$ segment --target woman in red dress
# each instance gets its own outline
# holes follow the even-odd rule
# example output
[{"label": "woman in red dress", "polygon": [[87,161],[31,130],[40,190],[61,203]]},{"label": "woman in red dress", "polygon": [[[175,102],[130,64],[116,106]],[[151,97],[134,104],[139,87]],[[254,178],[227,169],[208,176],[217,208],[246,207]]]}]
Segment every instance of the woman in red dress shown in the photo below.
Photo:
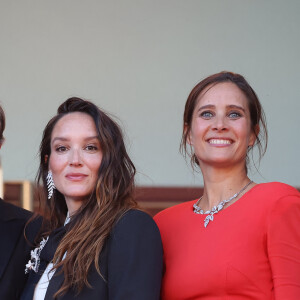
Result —
[{"label": "woman in red dress", "polygon": [[300,300],[300,193],[289,185],[277,182],[257,184],[250,179],[247,174],[248,159],[254,146],[258,146],[260,157],[265,153],[267,142],[267,134],[263,110],[257,96],[242,75],[226,72],[222,72],[208,77],[195,86],[188,98],[185,106],[183,131],[181,148],[185,154],[189,155],[193,164],[201,169],[204,182],[204,194],[198,199],[183,203],[161,212],[155,218],[160,230],[163,242],[165,270],[162,289],[162,300],[196,299],[215,300],[219,299]]}]

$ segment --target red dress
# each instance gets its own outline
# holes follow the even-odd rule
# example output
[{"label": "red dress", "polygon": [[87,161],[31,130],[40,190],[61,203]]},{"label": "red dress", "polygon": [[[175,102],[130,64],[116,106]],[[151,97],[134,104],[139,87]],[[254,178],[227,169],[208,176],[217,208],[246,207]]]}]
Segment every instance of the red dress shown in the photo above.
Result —
[{"label": "red dress", "polygon": [[266,183],[256,185],[233,204],[213,216],[214,220],[204,229],[204,215],[195,214],[192,207],[196,200],[183,203],[165,210],[155,216],[155,220],[160,230],[163,242],[165,271],[164,275],[161,295],[163,300],[174,300],[195,299],[216,300],[220,299],[233,300],[257,299],[262,300],[300,300],[300,193],[292,187],[281,183]]}]

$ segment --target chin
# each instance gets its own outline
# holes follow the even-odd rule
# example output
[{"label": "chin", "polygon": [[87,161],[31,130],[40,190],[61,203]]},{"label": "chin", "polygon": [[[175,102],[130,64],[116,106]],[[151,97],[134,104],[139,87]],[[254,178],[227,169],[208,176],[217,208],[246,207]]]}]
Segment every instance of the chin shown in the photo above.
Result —
[{"label": "chin", "polygon": [[75,192],[66,193],[65,197],[72,198],[70,199],[78,200],[87,199],[90,195],[91,194],[86,192],[80,191],[75,191],[77,192],[73,191]]},{"label": "chin", "polygon": [[[230,167],[237,164],[238,162],[237,160],[233,159],[228,159],[228,157],[224,158],[225,157],[213,157],[215,158],[202,160],[199,162],[202,162],[202,165],[208,165],[218,167]],[[200,164],[201,166],[201,163]]]}]

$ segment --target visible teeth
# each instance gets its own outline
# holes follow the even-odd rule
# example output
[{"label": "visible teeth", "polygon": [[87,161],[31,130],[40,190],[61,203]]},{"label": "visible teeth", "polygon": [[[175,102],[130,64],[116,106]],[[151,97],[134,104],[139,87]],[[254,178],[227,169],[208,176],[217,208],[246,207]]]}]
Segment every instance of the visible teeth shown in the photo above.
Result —
[{"label": "visible teeth", "polygon": [[231,141],[227,140],[219,139],[211,139],[210,138],[209,143],[214,144],[231,144]]}]

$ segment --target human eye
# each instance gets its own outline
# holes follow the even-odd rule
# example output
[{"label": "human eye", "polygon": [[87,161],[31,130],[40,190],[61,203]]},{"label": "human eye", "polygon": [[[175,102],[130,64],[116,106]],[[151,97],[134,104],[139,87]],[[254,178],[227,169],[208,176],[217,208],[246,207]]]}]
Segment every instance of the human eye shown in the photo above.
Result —
[{"label": "human eye", "polygon": [[58,152],[63,152],[67,151],[67,147],[65,146],[59,145],[55,147],[55,151]]},{"label": "human eye", "polygon": [[86,150],[90,152],[94,152],[98,150],[98,146],[93,144],[88,144],[90,145],[86,145],[85,150]]},{"label": "human eye", "polygon": [[200,113],[200,116],[205,119],[209,119],[213,117],[213,113],[210,111],[204,111]]},{"label": "human eye", "polygon": [[234,112],[230,112],[228,115],[229,118],[232,119],[237,119],[241,117],[243,115],[239,112],[233,111]]}]

